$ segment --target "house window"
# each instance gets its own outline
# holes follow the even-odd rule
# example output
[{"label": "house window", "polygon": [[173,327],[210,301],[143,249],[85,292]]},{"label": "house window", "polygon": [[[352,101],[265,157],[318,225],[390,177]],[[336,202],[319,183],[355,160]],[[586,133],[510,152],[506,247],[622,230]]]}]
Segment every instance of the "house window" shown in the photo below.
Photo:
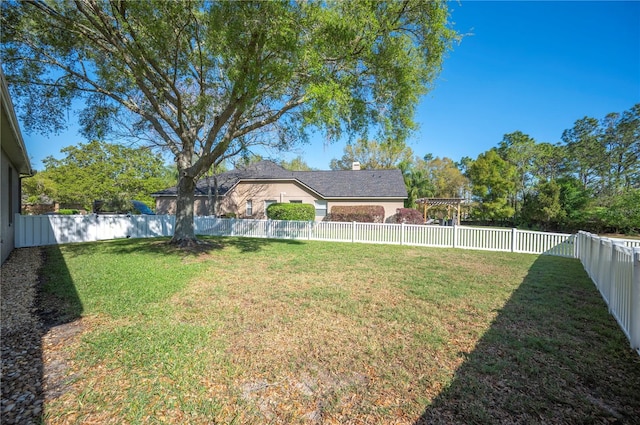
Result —
[{"label": "house window", "polygon": [[315,207],[315,215],[318,217],[325,217],[327,213],[327,201],[323,200],[316,200],[314,201]]},{"label": "house window", "polygon": [[247,216],[251,216],[253,215],[252,200],[247,200],[246,203],[246,214]]},{"label": "house window", "polygon": [[290,200],[290,203],[302,203],[302,200]]}]

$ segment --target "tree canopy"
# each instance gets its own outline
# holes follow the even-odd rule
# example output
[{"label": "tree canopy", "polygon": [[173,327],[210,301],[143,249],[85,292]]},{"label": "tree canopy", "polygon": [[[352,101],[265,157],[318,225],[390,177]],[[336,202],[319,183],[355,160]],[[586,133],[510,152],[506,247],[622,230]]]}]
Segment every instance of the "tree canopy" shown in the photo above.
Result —
[{"label": "tree canopy", "polygon": [[[640,232],[640,204],[636,203],[640,187],[640,104],[636,104],[628,110],[621,113],[611,113],[600,119],[586,117],[576,120],[573,126],[562,133],[562,144],[538,143],[531,137],[519,131],[506,134],[495,150],[503,161],[513,168],[510,188],[504,199],[512,210],[511,216],[501,215],[512,224],[570,231],[578,230]],[[480,211],[486,212],[487,205],[496,205],[492,198],[488,204],[483,188],[489,173],[478,171],[487,169],[487,151],[473,161],[466,160],[466,173],[474,187],[475,198],[480,204]],[[502,165],[494,162],[493,167],[499,170]]]},{"label": "tree canopy", "polygon": [[383,141],[371,140],[360,138],[353,144],[347,144],[344,148],[344,153],[341,159],[332,159],[330,165],[331,170],[351,170],[353,162],[359,162],[361,169],[387,169],[399,167],[401,163],[411,161],[413,155],[412,151],[403,141],[387,140]]},{"label": "tree canopy", "polygon": [[514,176],[516,176],[516,167],[501,158],[496,149],[493,149],[479,155],[477,159],[470,165],[468,172],[472,187],[472,193],[480,199],[480,204],[476,211],[478,218],[485,220],[499,220],[512,217],[514,211],[513,207],[509,205],[507,197],[515,188]]},{"label": "tree canopy", "polygon": [[24,192],[30,201],[40,201],[44,197],[63,203],[80,205],[90,211],[94,200],[103,200],[119,210],[129,210],[129,201],[138,200],[153,205],[153,199],[149,194],[175,184],[173,177],[160,157],[147,148],[133,148],[96,141],[85,144],[65,147],[61,151],[65,157],[61,159],[49,157],[44,160],[45,169],[32,177],[25,179]]},{"label": "tree canopy", "polygon": [[49,2],[36,0],[29,2],[2,1],[2,63],[28,130],[54,131],[63,127],[72,99],[83,95],[86,105],[79,118],[85,135],[94,137],[115,134],[133,137],[169,151],[174,155],[179,173],[176,226],[173,243],[191,243],[196,240],[193,230],[193,194],[196,180],[213,165],[258,143],[285,148],[305,137],[305,129],[312,125],[331,138],[374,132],[401,141],[415,128],[413,117],[418,99],[431,88],[446,52],[458,36],[448,25],[447,2],[414,0],[377,2],[351,1],[188,2],[79,0],[72,2]]},{"label": "tree canopy", "polygon": [[302,156],[297,156],[290,161],[284,160],[284,159],[280,161],[280,166],[286,170],[295,171],[311,171],[313,170],[306,162]]}]

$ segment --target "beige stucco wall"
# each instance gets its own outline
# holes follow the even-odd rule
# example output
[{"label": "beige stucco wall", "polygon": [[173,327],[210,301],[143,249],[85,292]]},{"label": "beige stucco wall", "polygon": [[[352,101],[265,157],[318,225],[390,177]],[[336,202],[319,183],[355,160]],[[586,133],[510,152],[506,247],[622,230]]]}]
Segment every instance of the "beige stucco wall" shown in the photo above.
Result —
[{"label": "beige stucco wall", "polygon": [[[319,196],[309,189],[298,183],[293,181],[266,182],[252,181],[245,181],[239,183],[221,199],[218,208],[217,215],[228,213],[234,213],[241,218],[247,218],[262,219],[266,218],[265,209],[268,201],[287,203],[294,201],[315,205],[315,200],[322,200]],[[385,209],[385,219],[394,214],[398,208],[402,208],[404,204],[402,200],[360,199],[356,200],[327,200],[327,213],[331,212],[331,207],[337,205],[351,206],[356,205],[382,205]],[[157,197],[156,202],[156,214],[175,214],[175,197]],[[196,215],[209,215],[208,201],[206,197],[196,197],[194,209]],[[252,209],[251,215],[247,213],[247,201],[251,201]],[[316,216],[317,221],[322,220],[324,216]]]},{"label": "beige stucco wall", "polygon": [[[20,177],[16,169],[11,162],[4,150],[1,150],[0,161],[0,172],[1,170],[0,180],[0,262],[4,262],[15,246],[15,230],[14,215],[20,212]],[[10,190],[9,185],[10,181],[12,186]],[[11,172],[11,178],[8,176]]]},{"label": "beige stucco wall", "polygon": [[[304,203],[313,205],[315,200],[320,198],[312,192],[298,183],[290,181],[274,182],[251,182],[247,181],[238,183],[235,187],[224,199],[221,203],[221,209],[227,211],[234,212],[240,217],[260,219],[266,218],[266,211],[267,201],[272,201],[282,203],[288,203],[294,201],[300,201]],[[252,207],[251,215],[247,211],[247,201],[251,201]]]}]

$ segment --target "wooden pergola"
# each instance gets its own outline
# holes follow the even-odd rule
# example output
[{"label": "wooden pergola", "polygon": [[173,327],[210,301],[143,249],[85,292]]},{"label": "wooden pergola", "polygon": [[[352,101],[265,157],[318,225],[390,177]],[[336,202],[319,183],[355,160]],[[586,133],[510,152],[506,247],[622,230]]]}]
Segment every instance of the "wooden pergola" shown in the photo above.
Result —
[{"label": "wooden pergola", "polygon": [[457,219],[455,224],[460,224],[460,217],[461,205],[465,198],[421,198],[416,200],[416,203],[423,206],[423,216],[426,223],[427,219],[427,213],[430,208],[435,207],[446,206],[447,210],[448,216],[451,216],[451,209],[455,209]]}]

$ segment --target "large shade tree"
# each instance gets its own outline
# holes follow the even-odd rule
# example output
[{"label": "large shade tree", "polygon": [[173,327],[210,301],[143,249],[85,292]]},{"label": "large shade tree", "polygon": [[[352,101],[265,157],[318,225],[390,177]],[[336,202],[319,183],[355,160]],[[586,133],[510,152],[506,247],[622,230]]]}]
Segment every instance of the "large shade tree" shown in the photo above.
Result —
[{"label": "large shade tree", "polygon": [[193,226],[194,187],[198,178],[221,159],[260,143],[284,147],[304,138],[306,128],[315,126],[330,139],[376,131],[399,140],[414,128],[413,116],[417,100],[430,88],[441,67],[443,56],[457,36],[448,23],[447,2],[415,0],[378,2],[350,1],[275,1],[263,2],[62,0],[2,1],[2,63],[14,94],[24,112],[25,127],[48,131],[61,129],[74,98],[83,95],[86,106],[79,117],[85,134],[95,138],[111,134],[115,130],[146,140],[174,154],[179,174],[176,224],[173,242],[181,245],[196,242]]}]

